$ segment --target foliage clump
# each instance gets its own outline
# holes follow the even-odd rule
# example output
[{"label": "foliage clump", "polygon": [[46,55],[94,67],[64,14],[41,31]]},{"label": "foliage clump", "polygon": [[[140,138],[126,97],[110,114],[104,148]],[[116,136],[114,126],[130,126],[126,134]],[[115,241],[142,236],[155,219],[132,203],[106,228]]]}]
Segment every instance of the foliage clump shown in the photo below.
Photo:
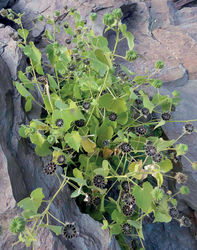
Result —
[{"label": "foliage clump", "polygon": [[[134,38],[121,21],[123,15],[121,9],[116,9],[111,13],[105,15],[103,21],[106,26],[104,31],[111,30],[116,33],[116,41],[112,52],[108,47],[108,40],[102,36],[95,36],[93,28],[89,29],[86,23],[74,9],[66,10],[69,18],[73,17],[75,21],[74,27],[66,21],[62,25],[56,22],[61,15],[59,11],[55,11],[54,18],[41,16],[37,18],[39,22],[45,22],[49,25],[44,34],[44,38],[48,43],[46,50],[48,61],[44,62],[42,54],[32,41],[28,41],[29,31],[24,28],[21,21],[22,14],[17,14],[10,10],[2,13],[19,25],[18,33],[20,37],[18,45],[29,59],[30,63],[27,67],[26,72],[18,71],[19,81],[13,82],[18,91],[26,100],[25,107],[26,112],[31,112],[33,102],[42,107],[42,116],[32,120],[29,124],[20,125],[19,133],[21,137],[30,139],[35,146],[35,153],[42,157],[51,156],[51,160],[43,169],[47,175],[57,176],[60,185],[53,197],[48,201],[44,203],[44,195],[41,188],[34,190],[29,197],[19,202],[18,206],[24,210],[22,214],[25,222],[18,218],[11,221],[11,231],[19,234],[19,242],[25,242],[27,246],[34,244],[38,227],[46,227],[58,235],[62,234],[68,239],[74,238],[78,235],[77,228],[74,222],[62,222],[49,211],[53,200],[68,183],[73,190],[70,198],[76,198],[79,204],[86,203],[86,210],[93,218],[103,223],[102,229],[109,229],[111,235],[115,235],[119,241],[122,249],[128,249],[126,235],[134,239],[139,236],[138,248],[144,248],[143,242],[144,238],[142,227],[144,218],[151,217],[154,222],[169,222],[174,218],[181,222],[181,226],[190,226],[190,221],[184,217],[179,220],[174,196],[179,193],[186,194],[190,191],[184,186],[174,194],[163,186],[164,178],[172,178],[182,184],[188,181],[186,176],[181,173],[172,176],[173,163],[177,162],[180,156],[184,157],[188,149],[187,145],[176,143],[184,135],[196,132],[192,124],[188,121],[181,136],[174,140],[163,140],[161,127],[172,120],[172,114],[180,100],[178,92],[174,91],[171,96],[162,95],[159,90],[163,82],[153,77],[165,66],[161,60],[156,62],[154,72],[139,76],[125,67],[114,63],[115,59],[120,57],[132,63],[139,57],[134,48]],[[117,54],[117,46],[122,39],[128,40],[128,50],[124,57]],[[64,31],[67,36],[65,42],[61,44],[56,40],[56,34]],[[93,12],[90,16],[90,21],[94,24],[97,15]],[[50,225],[50,218],[54,219],[61,225]],[[152,88],[152,96],[147,95],[146,88]],[[35,95],[38,90],[42,100],[36,100]],[[59,168],[63,169],[60,176],[55,170]],[[40,211],[41,204],[45,204],[45,209]],[[196,162],[191,165],[196,170]]]}]

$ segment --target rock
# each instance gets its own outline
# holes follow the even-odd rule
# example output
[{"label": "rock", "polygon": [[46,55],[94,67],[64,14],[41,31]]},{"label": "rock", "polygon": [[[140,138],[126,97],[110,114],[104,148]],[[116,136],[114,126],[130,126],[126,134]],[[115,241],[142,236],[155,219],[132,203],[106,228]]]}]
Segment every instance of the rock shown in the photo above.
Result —
[{"label": "rock", "polygon": [[[183,67],[187,69],[189,76],[190,79],[196,79],[197,77],[197,71],[195,66],[197,62],[197,44],[195,40],[193,38],[186,34],[178,28],[169,26],[169,27],[164,29],[160,28],[153,31],[153,34],[156,40],[160,42],[179,62],[179,63],[183,65]],[[179,40],[179,43],[175,42]],[[172,37],[172,33],[173,31],[173,35]]]},{"label": "rock", "polygon": [[0,11],[1,9],[6,7],[9,1],[10,0],[1,0],[0,3]]},{"label": "rock", "polygon": [[14,208],[15,204],[15,201],[13,197],[12,189],[9,177],[7,165],[7,160],[2,149],[0,144],[0,175],[1,177],[0,190],[2,190],[1,194],[0,192],[0,202],[1,206],[0,209],[0,213],[3,213],[8,209]]},{"label": "rock", "polygon": [[167,224],[163,223],[158,223],[146,225],[144,226],[145,248],[147,250],[161,250],[165,249],[172,250],[188,250],[188,249],[192,250],[196,250],[196,241],[192,235],[191,237],[191,234],[188,228],[180,227],[180,226],[175,220]]},{"label": "rock", "polygon": [[0,28],[0,52],[2,57],[7,64],[11,73],[12,79],[15,80],[17,79],[17,72],[19,69],[19,65],[22,65],[22,54],[20,48],[18,48],[17,43],[15,40],[18,36],[15,30],[10,27],[11,26],[7,26],[3,28]]},{"label": "rock", "polygon": [[[182,100],[178,106],[175,113],[173,115],[173,120],[177,121],[181,121],[192,120],[197,118],[196,109],[197,101],[196,97],[193,93],[197,92],[197,80],[191,80],[180,83],[179,82],[175,83],[164,84],[161,92],[164,94],[169,94],[175,90],[175,89],[180,92],[180,96]],[[197,210],[197,195],[196,191],[197,181],[197,172],[192,169],[191,163],[187,161],[183,156],[182,158],[183,168],[183,172],[188,176],[188,180],[186,184],[190,190],[190,195],[180,195],[179,199],[185,201],[191,209]],[[188,145],[188,152],[186,155],[192,162],[197,161],[196,157],[197,143],[197,135],[195,132],[190,135],[184,135],[177,143],[183,143]],[[173,122],[172,124],[171,122],[164,126],[164,130],[170,140],[171,139],[178,138],[183,132],[183,127],[185,124],[185,122]],[[192,123],[197,129],[197,122],[192,122]]]}]

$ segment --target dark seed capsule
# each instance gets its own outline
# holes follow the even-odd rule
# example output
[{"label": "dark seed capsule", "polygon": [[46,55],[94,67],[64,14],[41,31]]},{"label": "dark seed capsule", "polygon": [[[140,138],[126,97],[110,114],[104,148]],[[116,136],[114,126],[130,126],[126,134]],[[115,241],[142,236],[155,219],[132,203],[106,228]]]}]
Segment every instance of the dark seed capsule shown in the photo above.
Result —
[{"label": "dark seed capsule", "polygon": [[75,69],[75,65],[71,65],[67,68],[71,71],[74,71]]},{"label": "dark seed capsule", "polygon": [[90,63],[91,62],[87,59],[84,59],[83,61],[85,65],[89,65]]},{"label": "dark seed capsule", "polygon": [[121,146],[122,151],[125,153],[129,153],[132,149],[131,145],[128,143],[123,143]]},{"label": "dark seed capsule", "polygon": [[184,128],[187,133],[190,134],[194,131],[194,126],[192,124],[188,123],[184,125],[186,126]]},{"label": "dark seed capsule", "polygon": [[109,120],[114,121],[118,120],[117,119],[117,114],[115,113],[111,113],[109,116]]},{"label": "dark seed capsule", "polygon": [[66,44],[71,44],[71,39],[67,39],[65,40]]},{"label": "dark seed capsule", "polygon": [[162,119],[166,121],[169,120],[170,120],[171,116],[171,114],[166,112],[167,113],[164,113],[161,115]]},{"label": "dark seed capsule", "polygon": [[132,232],[132,227],[129,223],[125,223],[121,226],[122,228],[122,233],[125,235],[131,234]]},{"label": "dark seed capsule", "polygon": [[85,121],[82,119],[75,121],[75,125],[78,127],[83,127],[85,125]]},{"label": "dark seed capsule", "polygon": [[57,119],[55,123],[57,127],[62,127],[64,125],[64,121],[61,119]]},{"label": "dark seed capsule", "polygon": [[77,229],[75,223],[67,223],[63,228],[63,236],[68,240],[75,238],[77,235]]},{"label": "dark seed capsule", "polygon": [[86,102],[83,103],[83,108],[87,110],[89,110],[90,106],[90,103]]},{"label": "dark seed capsule", "polygon": [[48,175],[51,175],[55,173],[56,171],[57,166],[56,165],[55,163],[51,161],[52,162],[50,162],[45,166],[43,168],[44,173]]},{"label": "dark seed capsule", "polygon": [[104,176],[100,175],[95,175],[97,176],[94,176],[93,180],[93,184],[97,187],[103,189],[104,189],[106,185]]}]

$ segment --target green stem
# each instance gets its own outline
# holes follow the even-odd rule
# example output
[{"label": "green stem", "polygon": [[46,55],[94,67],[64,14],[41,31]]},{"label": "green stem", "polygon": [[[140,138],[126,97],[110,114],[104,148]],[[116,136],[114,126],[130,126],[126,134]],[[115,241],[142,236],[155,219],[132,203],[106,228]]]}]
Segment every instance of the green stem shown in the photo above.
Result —
[{"label": "green stem", "polygon": [[57,218],[48,211],[48,213],[50,216],[61,224],[65,226],[65,223],[64,223]]}]

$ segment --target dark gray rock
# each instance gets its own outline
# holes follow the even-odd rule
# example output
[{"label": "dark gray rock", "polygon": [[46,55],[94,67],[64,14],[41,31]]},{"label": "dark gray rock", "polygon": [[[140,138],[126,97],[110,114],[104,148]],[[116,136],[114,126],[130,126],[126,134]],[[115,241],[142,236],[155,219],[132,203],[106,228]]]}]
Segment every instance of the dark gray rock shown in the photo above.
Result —
[{"label": "dark gray rock", "polygon": [[9,2],[9,0],[1,0],[0,3],[0,10],[3,8],[5,8]]},{"label": "dark gray rock", "polygon": [[144,226],[145,248],[147,250],[175,250],[179,249],[180,250],[197,250],[196,246],[197,246],[195,238],[191,235],[191,233],[188,228],[184,228],[179,226],[179,224],[175,221],[173,221],[167,224],[162,223],[148,224]]}]

